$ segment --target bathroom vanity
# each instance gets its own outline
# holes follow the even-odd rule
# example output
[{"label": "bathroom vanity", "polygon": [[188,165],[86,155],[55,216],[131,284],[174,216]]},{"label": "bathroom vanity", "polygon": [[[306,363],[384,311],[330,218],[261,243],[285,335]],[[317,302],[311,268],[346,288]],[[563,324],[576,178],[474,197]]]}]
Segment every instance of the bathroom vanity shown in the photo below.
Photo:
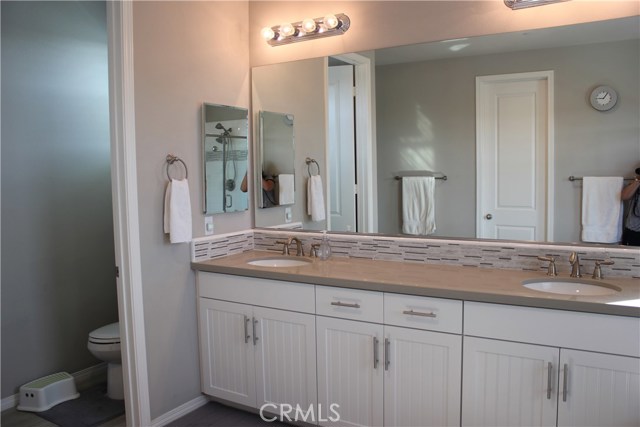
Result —
[{"label": "bathroom vanity", "polygon": [[618,300],[639,298],[640,286],[636,278],[610,278],[605,281],[622,289],[613,296],[578,296],[543,293],[522,287],[523,280],[546,277],[540,272],[474,268],[334,257],[328,261],[315,260],[300,267],[266,267],[247,264],[252,260],[274,254],[262,251],[248,251],[240,254],[191,264],[197,272],[202,391],[211,397],[259,409],[264,403],[299,405],[305,409],[314,404],[316,416],[327,418],[330,404],[339,404],[340,422],[320,421],[320,425],[396,426],[401,425],[528,425],[639,425],[640,413],[640,308],[606,304]]}]

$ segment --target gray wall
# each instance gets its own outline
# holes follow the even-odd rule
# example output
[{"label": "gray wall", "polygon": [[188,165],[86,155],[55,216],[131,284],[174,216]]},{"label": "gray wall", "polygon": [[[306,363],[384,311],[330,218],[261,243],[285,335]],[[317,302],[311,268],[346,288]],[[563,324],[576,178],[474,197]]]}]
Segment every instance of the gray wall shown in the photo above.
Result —
[{"label": "gray wall", "polygon": [[[179,156],[188,166],[194,237],[204,236],[204,216],[201,211],[202,201],[201,106],[203,102],[249,108],[248,19],[248,2],[135,2],[133,6],[136,137],[141,259],[151,415],[156,418],[201,395],[198,347],[195,277],[191,269],[189,244],[170,244],[163,232],[163,198],[167,181],[165,157],[169,152]],[[251,212],[245,211],[214,215],[215,234],[251,228]]]},{"label": "gray wall", "polygon": [[2,398],[16,394],[19,386],[33,379],[64,370],[72,373],[99,363],[86,349],[88,333],[93,329],[117,320],[110,173],[106,15],[104,2],[3,2],[1,6],[2,22],[2,68],[1,72],[2,110],[2,305]]},{"label": "gray wall", "polygon": [[[639,46],[637,40],[476,57],[384,66],[377,67],[377,96],[379,231],[385,233],[399,233],[401,220],[400,199],[400,183],[392,178],[397,171],[419,169],[445,172],[449,181],[436,181],[436,236],[475,237],[475,76],[545,70],[553,70],[555,74],[555,242],[579,241],[581,184],[568,182],[569,175],[618,175],[633,176],[633,169],[640,166],[639,81]],[[618,90],[619,100],[614,110],[604,113],[592,109],[587,101],[590,91],[599,84],[607,84]]]}]

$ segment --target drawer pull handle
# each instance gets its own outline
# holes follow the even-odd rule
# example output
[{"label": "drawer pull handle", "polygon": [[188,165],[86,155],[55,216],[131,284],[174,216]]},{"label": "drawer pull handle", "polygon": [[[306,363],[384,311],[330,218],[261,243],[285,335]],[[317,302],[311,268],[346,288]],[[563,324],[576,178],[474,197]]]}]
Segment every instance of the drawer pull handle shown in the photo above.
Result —
[{"label": "drawer pull handle", "polygon": [[249,342],[248,341],[251,336],[249,335],[248,328],[248,324],[251,320],[250,318],[245,315],[244,318],[244,324],[245,344]]},{"label": "drawer pull handle", "polygon": [[547,382],[548,380],[547,393],[547,399],[551,400],[552,386],[552,363],[550,362],[548,362],[548,375]]},{"label": "drawer pull handle", "polygon": [[564,363],[563,376],[563,402],[567,402],[567,392],[568,386],[567,382],[568,378],[568,365]]},{"label": "drawer pull handle", "polygon": [[356,303],[344,303],[340,301],[336,301],[338,302],[331,302],[331,305],[335,306],[344,307],[360,309],[360,305]]},{"label": "drawer pull handle", "polygon": [[436,318],[437,316],[435,313],[431,312],[427,313],[423,312],[419,312],[412,310],[406,310],[402,312],[402,313],[406,315],[419,316],[423,317]]},{"label": "drawer pull handle", "polygon": [[387,338],[385,338],[385,354],[384,352],[385,360],[385,371],[387,371],[389,370],[390,360],[390,340]]},{"label": "drawer pull handle", "polygon": [[378,347],[379,341],[377,337],[373,337],[373,364],[374,369],[377,369],[378,364],[379,360],[378,351]]},{"label": "drawer pull handle", "polygon": [[258,320],[254,318],[253,323],[253,344],[254,346],[257,345],[257,340],[258,342],[259,338],[256,333],[256,327],[258,323]]}]

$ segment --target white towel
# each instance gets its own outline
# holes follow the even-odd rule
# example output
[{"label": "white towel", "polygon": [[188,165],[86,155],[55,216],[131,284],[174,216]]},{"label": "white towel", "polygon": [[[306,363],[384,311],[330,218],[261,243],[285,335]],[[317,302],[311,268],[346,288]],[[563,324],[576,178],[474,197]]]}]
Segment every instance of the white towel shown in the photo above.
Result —
[{"label": "white towel", "polygon": [[323,194],[323,187],[322,180],[320,175],[314,175],[309,178],[307,184],[307,212],[311,217],[311,221],[322,221],[326,218]]},{"label": "white towel", "polygon": [[621,192],[623,184],[623,177],[583,177],[582,205],[582,241],[587,242],[610,243],[618,243],[621,239],[623,215]]},{"label": "white towel", "polygon": [[287,205],[294,204],[295,201],[294,196],[294,174],[279,174],[278,177],[278,182],[279,192],[278,205]]},{"label": "white towel", "polygon": [[403,225],[403,233],[415,235],[427,235],[435,232],[434,195],[435,181],[435,177],[402,177],[402,203]]},{"label": "white towel", "polygon": [[183,180],[172,180],[168,183],[165,194],[164,209],[164,232],[170,234],[170,243],[177,243],[190,242],[192,239],[192,229],[191,208],[188,182],[186,178]]}]

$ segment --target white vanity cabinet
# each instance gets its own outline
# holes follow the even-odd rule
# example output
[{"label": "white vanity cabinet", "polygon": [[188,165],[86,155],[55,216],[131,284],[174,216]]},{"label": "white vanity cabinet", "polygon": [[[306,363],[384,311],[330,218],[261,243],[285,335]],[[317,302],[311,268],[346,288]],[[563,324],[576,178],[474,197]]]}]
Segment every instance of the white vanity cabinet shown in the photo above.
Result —
[{"label": "white vanity cabinet", "polygon": [[522,426],[640,426],[640,344],[640,319],[634,318],[478,303],[465,302],[465,323],[462,414],[462,426],[490,426],[499,425]]},{"label": "white vanity cabinet", "polygon": [[[199,323],[202,381],[203,393],[247,406],[259,408],[264,404],[301,406],[304,410],[317,403],[315,315],[286,310],[282,308],[295,308],[308,310],[313,307],[313,286],[198,272],[199,300]],[[276,305],[277,309],[256,305],[262,301]],[[299,287],[294,293],[290,292],[293,285]],[[253,304],[238,303],[239,299]],[[309,299],[304,302],[298,298]]]},{"label": "white vanity cabinet", "polygon": [[[461,349],[462,302],[458,301],[317,286],[316,291],[316,313],[326,315],[317,317],[319,403],[324,407],[332,403],[339,403],[340,422],[320,425],[358,426],[457,426],[460,422]],[[442,330],[450,333],[433,332]]]}]

